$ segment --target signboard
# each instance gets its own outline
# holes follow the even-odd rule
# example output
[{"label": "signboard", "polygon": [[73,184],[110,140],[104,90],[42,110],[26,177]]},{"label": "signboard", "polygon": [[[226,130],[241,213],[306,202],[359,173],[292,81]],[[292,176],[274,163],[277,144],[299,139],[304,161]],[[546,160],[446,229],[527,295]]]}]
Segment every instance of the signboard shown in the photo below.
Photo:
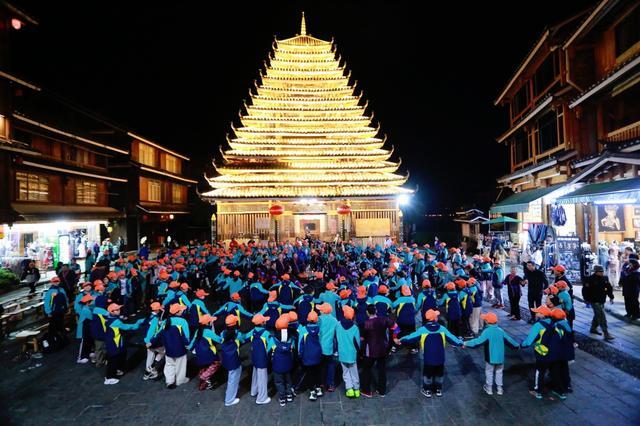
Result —
[{"label": "signboard", "polygon": [[560,236],[556,238],[556,247],[558,259],[558,264],[563,265],[566,269],[566,275],[570,281],[574,282],[581,280],[580,271],[580,241],[579,237],[571,236]]},{"label": "signboard", "polygon": [[356,237],[382,236],[391,235],[391,223],[389,218],[367,218],[365,219],[355,219]]},{"label": "signboard", "polygon": [[624,206],[615,204],[597,205],[598,213],[598,232],[620,232],[625,231],[625,227]]},{"label": "signboard", "polygon": [[529,203],[529,207],[527,212],[522,212],[522,219],[523,223],[543,223],[542,216],[542,199],[538,199]]}]

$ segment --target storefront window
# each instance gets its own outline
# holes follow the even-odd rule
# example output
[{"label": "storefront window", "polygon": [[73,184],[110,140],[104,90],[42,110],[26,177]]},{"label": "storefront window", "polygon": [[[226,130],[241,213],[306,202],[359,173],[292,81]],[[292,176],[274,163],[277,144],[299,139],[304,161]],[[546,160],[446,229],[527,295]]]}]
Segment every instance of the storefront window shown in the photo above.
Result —
[{"label": "storefront window", "polygon": [[88,181],[82,181],[78,180],[75,182],[76,192],[76,204],[90,204],[94,205],[97,204],[97,194],[98,192],[96,183]]},{"label": "storefront window", "polygon": [[49,179],[48,177],[30,173],[20,172],[16,172],[16,179],[18,187],[18,200],[23,201],[36,201],[45,202],[49,201]]},{"label": "storefront window", "polygon": [[185,202],[183,195],[183,187],[184,186],[180,185],[173,184],[172,189],[172,193],[173,203],[177,204],[181,204]]},{"label": "storefront window", "polygon": [[148,201],[159,202],[161,202],[161,185],[159,181],[155,180],[148,180]]}]

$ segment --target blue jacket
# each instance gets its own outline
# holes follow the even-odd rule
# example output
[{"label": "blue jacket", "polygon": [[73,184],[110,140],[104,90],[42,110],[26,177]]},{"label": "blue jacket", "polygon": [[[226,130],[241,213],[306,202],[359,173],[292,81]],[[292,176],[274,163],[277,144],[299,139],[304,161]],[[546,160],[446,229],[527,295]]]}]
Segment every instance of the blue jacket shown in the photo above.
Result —
[{"label": "blue jacket", "polygon": [[68,299],[65,290],[57,286],[51,286],[45,293],[43,297],[45,314],[48,316],[52,315],[54,313],[63,313],[67,311],[68,307]]},{"label": "blue jacket", "polygon": [[189,325],[193,327],[199,327],[199,318],[206,314],[210,314],[203,300],[196,298],[191,304],[189,311]]},{"label": "blue jacket", "polygon": [[320,294],[318,298],[319,303],[328,303],[332,306],[332,310],[331,314],[334,318],[337,316],[338,302],[341,300],[339,296],[331,291],[327,290]]},{"label": "blue jacket", "polygon": [[229,291],[229,296],[230,296],[235,293],[239,293],[243,288],[245,285],[244,281],[238,277],[228,277],[225,281],[225,283],[223,287],[223,290],[228,289]]},{"label": "blue jacket", "polygon": [[320,328],[320,340],[322,348],[322,354],[326,356],[330,356],[334,354],[335,350],[335,340],[336,328],[339,322],[331,315],[320,314],[318,321],[318,324]]},{"label": "blue jacket", "polygon": [[296,308],[297,313],[299,322],[304,325],[307,324],[307,317],[310,312],[314,309],[315,305],[313,294],[303,294],[294,301],[293,304]]},{"label": "blue jacket", "polygon": [[384,317],[388,316],[388,310],[392,307],[392,303],[390,299],[385,296],[381,295],[376,295],[372,300],[372,302],[376,308],[376,315],[379,316],[384,316]]},{"label": "blue jacket", "polygon": [[437,309],[437,300],[435,292],[432,288],[428,288],[421,291],[418,295],[416,305],[420,310],[421,314],[421,318],[424,318],[424,314],[430,309],[435,310]]},{"label": "blue jacket", "polygon": [[458,292],[458,296],[460,304],[462,316],[466,318],[470,317],[473,310],[473,303],[470,296],[470,293],[466,287]]},{"label": "blue jacket", "polygon": [[365,298],[360,298],[356,299],[355,306],[355,316],[356,322],[360,327],[365,323],[368,318],[366,310],[371,300],[367,297],[363,297]]},{"label": "blue jacket", "polygon": [[269,355],[273,344],[271,334],[264,328],[259,326],[254,328],[250,334],[251,346],[251,357],[254,368],[268,368],[269,364]]},{"label": "blue jacket", "polygon": [[472,307],[476,308],[477,307],[482,307],[483,296],[482,292],[479,287],[475,284],[471,285],[473,286],[467,288],[468,291],[470,295],[472,304]]},{"label": "blue jacket", "polygon": [[284,342],[277,339],[278,338],[273,338],[271,347],[272,353],[272,368],[274,373],[282,374],[291,372],[293,368],[295,347],[295,343],[293,338],[289,336],[288,340]]},{"label": "blue jacket", "polygon": [[440,306],[444,305],[446,315],[448,320],[452,320],[454,321],[459,320],[462,316],[462,311],[458,297],[458,293],[454,290],[451,290],[444,294],[438,303],[439,307]]},{"label": "blue jacket", "polygon": [[144,343],[147,344],[152,344],[152,343],[157,335],[161,330],[160,328],[162,324],[159,314],[152,313],[147,320],[147,329],[145,334]]},{"label": "blue jacket", "polygon": [[107,321],[109,315],[107,310],[99,307],[95,307],[92,312],[91,327],[91,333],[92,337],[96,340],[103,341],[105,340],[106,332]]},{"label": "blue jacket", "polygon": [[504,364],[504,350],[505,342],[513,348],[518,348],[519,344],[512,338],[501,328],[495,324],[488,324],[484,329],[480,336],[474,339],[465,342],[465,346],[472,347],[484,345],[485,361],[491,364]]},{"label": "blue jacket", "polygon": [[139,320],[133,324],[129,324],[123,323],[120,319],[109,316],[106,323],[105,346],[106,352],[108,357],[113,357],[127,351],[124,344],[124,337],[121,332],[123,331],[137,330],[144,319]]},{"label": "blue jacket", "polygon": [[558,297],[562,303],[562,309],[567,313],[568,313],[573,310],[573,304],[572,299],[568,291],[567,290],[563,290],[558,292]]},{"label": "blue jacket", "polygon": [[358,328],[353,321],[351,321],[344,319],[337,324],[336,329],[336,338],[338,353],[338,358],[340,362],[349,364],[357,362],[357,352],[360,346],[360,334]]},{"label": "blue jacket", "polygon": [[403,337],[399,340],[404,344],[410,344],[418,342],[423,355],[423,361],[424,365],[428,365],[435,366],[444,365],[445,361],[445,353],[444,349],[447,341],[457,346],[462,346],[463,341],[459,339],[448,331],[447,329],[436,322],[427,322],[427,324],[421,327],[413,333]]},{"label": "blue jacket", "polygon": [[223,367],[229,371],[235,370],[241,366],[241,362],[239,353],[240,347],[248,339],[248,335],[236,331],[235,339],[225,338],[226,330],[221,333],[220,356]]},{"label": "blue jacket", "polygon": [[271,287],[270,290],[274,290],[277,291],[277,300],[281,303],[287,305],[292,305],[294,300],[296,299],[301,290],[298,286],[294,284],[289,281],[284,281]]},{"label": "blue jacket", "polygon": [[219,308],[213,315],[224,321],[228,315],[232,314],[238,316],[238,325],[240,325],[242,317],[250,319],[254,316],[245,309],[244,309],[242,305],[232,301],[229,301]]},{"label": "blue jacket", "polygon": [[92,309],[87,305],[81,305],[80,312],[76,311],[78,315],[78,321],[76,331],[76,338],[81,339],[84,337],[91,337],[89,336],[83,336],[83,323],[87,320],[90,324],[92,320]]},{"label": "blue jacket", "polygon": [[312,366],[319,365],[322,360],[322,346],[320,340],[320,328],[317,324],[309,323],[307,326],[300,330],[299,339],[298,350],[302,364],[305,366]]},{"label": "blue jacket", "polygon": [[177,317],[171,317],[163,321],[160,332],[157,335],[155,339],[161,343],[161,346],[164,346],[166,356],[176,358],[186,355],[188,347],[190,343],[190,333],[188,323],[183,318]]},{"label": "blue jacket", "polygon": [[215,343],[220,343],[220,339],[210,327],[197,330],[189,347],[191,349],[195,349],[196,364],[200,367],[205,367],[210,365],[214,362],[218,360],[217,348],[216,348]]},{"label": "blue jacket", "polygon": [[415,299],[410,296],[401,296],[392,304],[392,308],[396,310],[396,320],[397,324],[406,325],[415,325],[415,316],[416,312],[415,305]]},{"label": "blue jacket", "polygon": [[267,302],[259,313],[265,316],[270,318],[266,324],[267,328],[271,330],[275,329],[275,322],[284,311],[290,311],[296,309],[291,305],[283,305],[276,301],[272,302]]},{"label": "blue jacket", "polygon": [[253,301],[263,302],[267,299],[269,292],[263,286],[260,282],[255,282],[250,285],[250,299]]},{"label": "blue jacket", "polygon": [[523,348],[533,345],[536,358],[538,361],[549,362],[556,360],[556,357],[559,357],[561,349],[562,330],[555,327],[550,318],[544,318],[534,323],[525,339],[521,344]]}]

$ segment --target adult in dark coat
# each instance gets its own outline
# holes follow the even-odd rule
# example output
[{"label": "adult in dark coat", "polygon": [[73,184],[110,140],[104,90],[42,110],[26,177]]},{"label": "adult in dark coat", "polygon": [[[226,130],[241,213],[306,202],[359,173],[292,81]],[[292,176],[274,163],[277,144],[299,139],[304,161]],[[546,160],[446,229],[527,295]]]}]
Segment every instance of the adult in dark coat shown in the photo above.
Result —
[{"label": "adult in dark coat", "polygon": [[[607,321],[604,309],[604,305],[608,296],[612,303],[614,299],[613,289],[608,278],[604,273],[604,268],[597,264],[594,268],[594,273],[586,278],[583,284],[582,295],[585,302],[591,304],[594,314],[591,325],[590,333],[600,335],[604,332],[605,340],[612,340],[614,337],[608,331]],[[602,333],[597,330],[598,326],[602,329]]]},{"label": "adult in dark coat", "polygon": [[640,264],[637,258],[630,258],[628,261],[629,265],[622,277],[619,284],[622,286],[622,290],[625,303],[626,315],[631,320],[640,318],[640,305],[638,299],[640,295]]},{"label": "adult in dark coat", "polygon": [[372,371],[374,364],[377,367],[378,377],[376,389],[380,396],[386,395],[386,360],[390,347],[389,334],[392,334],[394,341],[397,340],[397,336],[400,330],[394,321],[388,317],[382,317],[376,316],[376,308],[373,304],[366,307],[368,318],[364,323],[362,336],[363,340],[363,361],[362,384],[362,394],[367,397],[372,397],[372,386],[373,376]]},{"label": "adult in dark coat", "polygon": [[[534,262],[531,260],[527,262],[524,272],[524,284],[528,286],[528,305],[530,310],[540,306],[542,302],[543,291],[548,287],[548,282],[543,270],[537,269]],[[535,313],[531,311],[531,318],[529,322],[533,324],[535,321]]]}]

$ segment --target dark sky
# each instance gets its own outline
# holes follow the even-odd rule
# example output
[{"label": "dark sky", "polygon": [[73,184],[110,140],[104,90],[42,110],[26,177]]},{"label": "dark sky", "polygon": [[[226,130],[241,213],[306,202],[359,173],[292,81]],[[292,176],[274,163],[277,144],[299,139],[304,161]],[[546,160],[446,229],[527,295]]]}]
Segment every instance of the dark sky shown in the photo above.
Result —
[{"label": "dark sky", "polygon": [[14,70],[48,88],[82,104],[148,137],[193,157],[194,169],[200,171],[216,155],[232,120],[236,120],[241,103],[270,48],[273,34],[283,39],[299,32],[300,10],[306,11],[308,32],[324,39],[335,36],[339,51],[357,79],[398,156],[402,157],[402,170],[411,172],[410,186],[419,186],[414,205],[418,212],[475,205],[486,207],[496,198],[495,179],[507,172],[507,150],[494,139],[507,128],[507,112],[492,105],[493,100],[547,25],[553,24],[594,3],[590,1],[537,0],[465,2],[423,2],[438,8],[418,7],[419,2],[381,1],[264,1],[259,2],[237,1],[124,2],[104,1],[19,3],[41,21],[34,41],[29,34],[23,37],[29,48],[14,47]]}]

